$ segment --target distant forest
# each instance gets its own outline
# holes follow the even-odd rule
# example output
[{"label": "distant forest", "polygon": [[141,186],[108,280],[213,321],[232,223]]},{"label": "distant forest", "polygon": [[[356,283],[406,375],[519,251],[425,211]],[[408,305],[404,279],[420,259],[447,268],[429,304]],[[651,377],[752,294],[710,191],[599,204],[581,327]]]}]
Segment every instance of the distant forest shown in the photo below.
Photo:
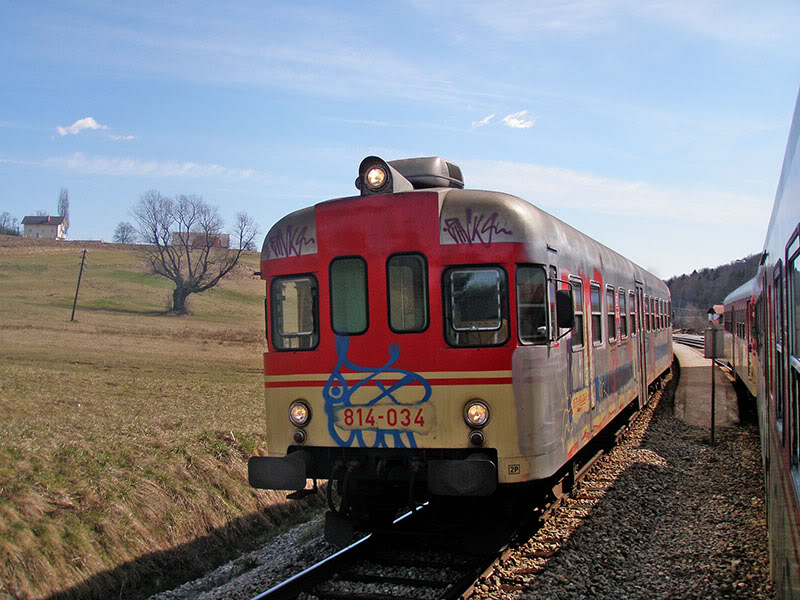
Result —
[{"label": "distant forest", "polygon": [[701,330],[708,326],[707,310],[715,304],[721,304],[726,296],[732,291],[756,275],[760,254],[754,254],[715,268],[708,268],[671,278],[666,282],[671,291],[675,328]]}]

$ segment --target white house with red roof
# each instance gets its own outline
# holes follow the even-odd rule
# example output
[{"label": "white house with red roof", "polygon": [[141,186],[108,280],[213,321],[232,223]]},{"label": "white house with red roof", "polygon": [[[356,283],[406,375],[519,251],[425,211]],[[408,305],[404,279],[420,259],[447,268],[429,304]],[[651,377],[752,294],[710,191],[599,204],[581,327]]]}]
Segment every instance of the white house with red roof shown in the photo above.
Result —
[{"label": "white house with red roof", "polygon": [[65,217],[61,216],[25,216],[22,221],[24,229],[22,236],[48,240],[63,240],[66,238],[65,225]]}]

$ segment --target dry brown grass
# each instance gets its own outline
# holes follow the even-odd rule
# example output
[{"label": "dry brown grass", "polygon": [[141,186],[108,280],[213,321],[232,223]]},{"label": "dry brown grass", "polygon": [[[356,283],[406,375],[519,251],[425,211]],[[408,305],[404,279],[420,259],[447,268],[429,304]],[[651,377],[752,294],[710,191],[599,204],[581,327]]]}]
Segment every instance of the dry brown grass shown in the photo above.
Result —
[{"label": "dry brown grass", "polygon": [[169,287],[139,274],[139,257],[128,247],[90,246],[75,322],[69,322],[82,244],[37,243],[0,236],[0,532],[0,597],[36,598],[56,593],[74,597],[137,596],[136,589],[150,591],[169,583],[160,572],[166,562],[178,559],[196,567],[221,548],[255,532],[263,534],[282,517],[284,495],[251,491],[246,482],[246,459],[258,450],[263,434],[263,283],[248,274],[257,268],[257,255],[249,255],[238,277],[191,301],[192,317],[170,317],[163,314]]}]

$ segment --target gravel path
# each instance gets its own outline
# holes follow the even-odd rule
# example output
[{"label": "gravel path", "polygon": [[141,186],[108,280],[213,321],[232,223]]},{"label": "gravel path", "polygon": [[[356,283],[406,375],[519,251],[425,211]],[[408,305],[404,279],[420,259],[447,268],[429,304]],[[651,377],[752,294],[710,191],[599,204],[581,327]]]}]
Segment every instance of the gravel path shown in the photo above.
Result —
[{"label": "gravel path", "polygon": [[569,500],[536,536],[518,551],[481,587],[479,598],[612,598],[616,600],[654,598],[774,598],[769,572],[763,485],[757,425],[743,425],[717,430],[715,447],[709,444],[709,429],[688,426],[673,415],[669,388],[662,399],[654,402],[637,421],[627,439],[600,462]]},{"label": "gravel path", "polygon": [[[717,446],[708,445],[708,429],[688,426],[673,416],[670,389],[666,390],[663,401],[656,399],[642,414],[623,443],[602,459],[536,536],[517,549],[476,591],[475,598],[612,598],[616,600],[666,598],[775,598],[768,580],[768,556],[764,512],[764,498],[757,426],[741,425],[716,431]],[[274,539],[268,546],[235,560],[206,577],[152,598],[156,600],[185,600],[248,599],[335,550],[323,541],[321,517]]]}]

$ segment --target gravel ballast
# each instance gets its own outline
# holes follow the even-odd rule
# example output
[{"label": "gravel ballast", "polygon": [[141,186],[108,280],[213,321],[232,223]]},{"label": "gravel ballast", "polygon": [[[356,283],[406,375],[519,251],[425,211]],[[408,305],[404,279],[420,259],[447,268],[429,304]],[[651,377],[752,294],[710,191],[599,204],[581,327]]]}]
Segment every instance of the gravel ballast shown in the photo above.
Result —
[{"label": "gravel ballast", "polygon": [[[475,598],[612,598],[616,600],[662,598],[774,598],[769,576],[763,483],[757,426],[749,423],[716,430],[716,446],[709,445],[709,429],[687,425],[672,415],[672,391],[669,387],[643,411],[622,443],[596,464],[570,497],[534,537],[514,550],[475,591]],[[219,599],[249,599],[336,550],[322,540],[322,522],[319,518],[278,537],[263,548],[241,557],[202,579],[153,597],[158,600]]]},{"label": "gravel ballast", "polygon": [[[569,500],[533,539],[514,553],[481,587],[478,598],[613,598],[617,600],[651,598],[774,598],[769,572],[763,481],[757,425],[743,424],[716,430],[716,445],[709,445],[709,429],[687,425],[673,415],[671,386],[643,412],[624,441],[598,463]],[[549,551],[541,552],[541,538],[550,541]]]}]

